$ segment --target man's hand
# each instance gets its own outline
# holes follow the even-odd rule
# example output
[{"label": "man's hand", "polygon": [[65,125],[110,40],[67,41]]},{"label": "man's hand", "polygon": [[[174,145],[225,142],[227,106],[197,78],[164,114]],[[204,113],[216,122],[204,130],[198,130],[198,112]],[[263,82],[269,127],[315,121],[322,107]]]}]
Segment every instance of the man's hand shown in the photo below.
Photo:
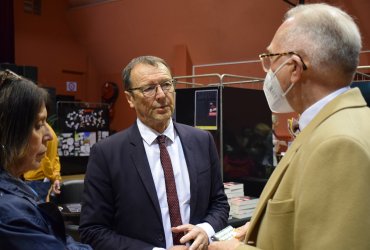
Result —
[{"label": "man's hand", "polygon": [[188,246],[182,245],[176,245],[172,247],[171,246],[170,250],[187,250],[190,248]]},{"label": "man's hand", "polygon": [[189,224],[179,226],[175,227],[172,228],[172,232],[177,233],[183,232],[185,234],[180,240],[180,242],[185,244],[187,242],[191,243],[189,249],[190,250],[206,250],[209,242],[208,236],[206,232],[201,228],[200,227]]},{"label": "man's hand", "polygon": [[208,250],[233,250],[237,248],[241,243],[240,241],[234,238],[233,239],[225,241],[221,241],[213,242],[208,246]]},{"label": "man's hand", "polygon": [[244,241],[246,233],[247,233],[249,226],[250,222],[248,222],[242,226],[235,229],[236,235],[233,237],[241,241]]}]

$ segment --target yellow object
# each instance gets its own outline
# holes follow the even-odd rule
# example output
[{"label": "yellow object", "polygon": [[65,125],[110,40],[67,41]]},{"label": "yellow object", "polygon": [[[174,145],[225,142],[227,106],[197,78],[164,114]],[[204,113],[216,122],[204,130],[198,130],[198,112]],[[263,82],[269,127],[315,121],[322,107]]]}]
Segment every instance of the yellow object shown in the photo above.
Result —
[{"label": "yellow object", "polygon": [[58,153],[58,138],[54,131],[49,124],[46,124],[50,131],[52,135],[52,140],[47,142],[47,149],[45,157],[42,160],[38,169],[28,171],[24,175],[24,179],[29,181],[38,180],[42,180],[48,178],[52,183],[56,180],[61,180],[60,171],[60,167],[61,169]]}]

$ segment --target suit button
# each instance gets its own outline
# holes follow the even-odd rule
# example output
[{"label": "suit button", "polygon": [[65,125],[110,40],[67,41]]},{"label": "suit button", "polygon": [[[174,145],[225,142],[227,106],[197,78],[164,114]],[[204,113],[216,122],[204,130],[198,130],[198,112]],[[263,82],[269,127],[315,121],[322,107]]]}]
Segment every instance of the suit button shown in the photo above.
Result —
[{"label": "suit button", "polygon": [[164,235],[163,234],[159,234],[159,236],[158,240],[162,242],[164,241]]}]

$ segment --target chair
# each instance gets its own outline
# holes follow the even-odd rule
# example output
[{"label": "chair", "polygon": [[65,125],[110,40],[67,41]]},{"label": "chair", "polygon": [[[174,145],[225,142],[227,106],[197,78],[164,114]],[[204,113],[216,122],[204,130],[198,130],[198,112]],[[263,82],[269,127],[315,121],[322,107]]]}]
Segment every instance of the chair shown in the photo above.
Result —
[{"label": "chair", "polygon": [[78,230],[80,214],[80,211],[69,212],[65,204],[81,204],[82,200],[82,196],[84,187],[84,180],[67,180],[62,183],[60,187],[61,194],[50,193],[50,201],[62,208],[61,212],[63,216],[67,233],[71,235],[75,240],[79,241],[79,235]]},{"label": "chair", "polygon": [[50,195],[50,201],[58,205],[74,203],[81,203],[84,185],[84,180],[66,180],[68,181],[65,181],[61,184],[60,189],[61,193],[60,194],[56,194],[54,193]]}]

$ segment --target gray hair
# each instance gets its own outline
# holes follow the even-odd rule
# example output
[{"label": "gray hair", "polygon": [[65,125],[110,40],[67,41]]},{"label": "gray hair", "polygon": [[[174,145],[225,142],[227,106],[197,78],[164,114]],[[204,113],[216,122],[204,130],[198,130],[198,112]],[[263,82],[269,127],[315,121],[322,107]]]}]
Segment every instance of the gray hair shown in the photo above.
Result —
[{"label": "gray hair", "polygon": [[326,73],[334,70],[352,78],[359,62],[359,54],[362,46],[361,41],[361,36],[358,28],[353,19],[346,13],[340,9],[326,4],[308,4],[304,5],[299,5],[289,10],[286,14],[284,20],[294,18],[294,23],[283,39],[283,44],[292,50],[299,52],[303,52],[309,59],[312,68],[317,71]]},{"label": "gray hair", "polygon": [[124,85],[124,89],[127,90],[131,87],[131,72],[134,67],[139,64],[145,64],[153,66],[157,66],[160,64],[162,64],[167,67],[170,72],[171,72],[169,67],[167,63],[162,59],[158,57],[152,56],[141,56],[133,59],[130,62],[124,69],[122,72],[122,77]]}]

